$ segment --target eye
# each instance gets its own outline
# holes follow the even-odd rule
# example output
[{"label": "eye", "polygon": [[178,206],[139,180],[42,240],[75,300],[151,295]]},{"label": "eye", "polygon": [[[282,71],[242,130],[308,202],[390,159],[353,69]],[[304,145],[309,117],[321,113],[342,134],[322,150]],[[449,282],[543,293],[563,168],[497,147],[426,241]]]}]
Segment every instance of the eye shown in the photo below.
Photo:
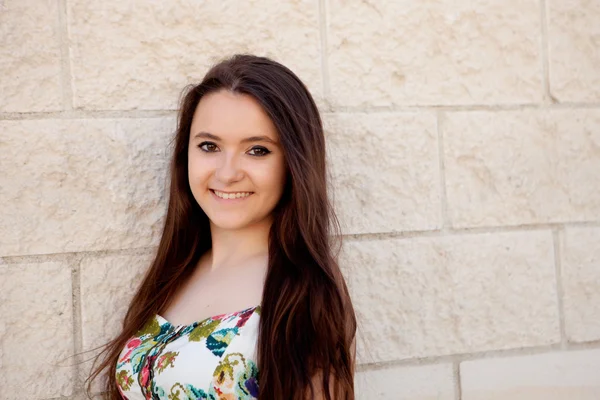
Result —
[{"label": "eye", "polygon": [[215,143],[206,141],[201,143],[198,146],[202,151],[207,152],[214,152],[217,150],[217,146]]},{"label": "eye", "polygon": [[267,149],[261,146],[256,146],[249,150],[248,154],[253,155],[251,156],[261,157],[266,155],[270,153],[271,152]]}]

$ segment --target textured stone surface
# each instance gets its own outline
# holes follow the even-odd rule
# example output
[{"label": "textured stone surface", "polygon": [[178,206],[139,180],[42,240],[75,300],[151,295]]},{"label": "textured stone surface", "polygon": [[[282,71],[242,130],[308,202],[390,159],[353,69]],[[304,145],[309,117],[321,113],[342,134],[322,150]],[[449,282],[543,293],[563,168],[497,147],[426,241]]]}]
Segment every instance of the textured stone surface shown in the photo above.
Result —
[{"label": "textured stone surface", "polygon": [[184,0],[162,2],[106,0],[99,2],[84,0],[70,0],[68,6],[75,107],[91,109],[153,109],[174,108],[180,92],[186,83],[199,81],[209,66],[219,59],[237,52],[248,52],[273,57],[288,66],[304,80],[318,98],[322,92],[320,44],[317,0],[276,1],[234,1],[200,2]]},{"label": "textured stone surface", "polygon": [[0,241],[0,255],[6,255],[139,247],[153,244],[158,237],[164,212],[164,191],[169,153],[168,142],[175,127],[174,121],[170,118],[156,119],[41,120],[0,122],[0,147],[3,153],[12,156],[0,158],[0,209],[0,232],[11,232]]},{"label": "textured stone surface", "polygon": [[33,0],[2,0],[0,4],[0,112],[23,112],[59,110],[62,105],[62,93],[60,77],[61,71],[61,55],[59,45],[60,41],[58,23],[58,0],[45,1]]},{"label": "textured stone surface", "polygon": [[561,265],[562,269],[561,273],[563,290],[563,302],[566,331],[569,340],[578,342],[600,340],[600,228],[569,228],[561,236],[561,252],[562,260]]},{"label": "textured stone surface", "polygon": [[[120,333],[124,316],[131,300],[152,260],[153,253],[149,252],[148,254],[133,254],[94,256],[85,257],[81,263],[81,298],[82,326],[82,346],[84,351],[93,349],[106,343]],[[85,362],[79,369],[81,383],[91,374],[92,362]],[[107,376],[103,374],[92,383],[93,392],[99,392],[103,390]],[[96,349],[88,354],[88,359],[99,353]]]},{"label": "textured stone surface", "polygon": [[73,348],[73,338],[71,270],[66,264],[54,262],[35,264],[12,264],[0,265],[0,283],[1,339],[0,343],[1,353],[0,373],[2,386],[0,393],[2,399],[38,399],[70,395],[72,391],[72,380]]},{"label": "textured stone surface", "polygon": [[462,400],[596,400],[600,398],[600,350],[587,350],[583,351],[561,352],[547,354],[463,362],[460,367],[462,394]]},{"label": "textured stone surface", "polygon": [[548,26],[549,64],[550,87],[552,94],[560,101],[600,101],[600,33],[600,3],[596,0],[547,0]]},{"label": "textured stone surface", "polygon": [[560,341],[559,324],[551,232],[542,231],[529,232],[485,234],[429,238],[366,240],[346,240],[342,260],[350,281],[350,288],[359,318],[359,335],[361,339],[357,341],[357,357],[360,364],[409,358],[550,344]]},{"label": "textured stone surface", "polygon": [[83,349],[87,350],[102,345],[119,333],[128,305],[151,262],[153,254],[140,255],[139,254],[127,255],[89,256],[81,261],[81,293],[82,331]]},{"label": "textured stone surface", "polygon": [[454,400],[454,386],[452,364],[441,364],[437,365],[410,367],[396,367],[360,372],[356,374],[355,381],[356,398],[362,400],[378,400],[382,399],[405,400]]},{"label": "textured stone surface", "polygon": [[[354,0],[176,1],[0,0],[0,115],[9,121],[0,121],[0,399],[85,399],[77,390],[91,363],[65,368],[72,352],[101,345],[118,331],[125,308],[151,258],[149,247],[156,245],[164,217],[168,143],[176,124],[173,118],[138,118],[165,113],[130,110],[172,110],[185,83],[198,81],[214,61],[241,50],[271,56],[293,69],[308,85],[320,105],[337,115],[324,115],[337,207],[345,233],[358,235],[347,238],[343,265],[359,316],[358,361],[366,371],[357,374],[357,398],[451,400],[455,389],[451,365],[391,366],[397,360],[425,357],[474,360],[462,364],[462,400],[598,399],[600,322],[600,227],[600,2],[596,0],[486,0],[370,1]],[[531,346],[551,346],[561,342],[552,233],[522,226],[552,224],[558,229],[563,319],[567,340],[580,351],[531,356]],[[72,292],[70,265],[61,260],[81,257],[81,292]],[[504,348],[523,357],[477,360],[483,352],[501,353]],[[544,105],[545,70],[549,76],[549,92],[563,105]],[[35,113],[60,111],[72,101],[77,110],[57,113],[58,121]],[[476,233],[457,235],[453,228],[475,228]],[[71,255],[34,255],[58,252],[75,252]],[[438,144],[438,113],[443,140]],[[79,299],[75,314],[70,300]]]},{"label": "textured stone surface", "polygon": [[424,2],[408,0],[380,2],[330,0],[328,4],[328,57],[333,103],[349,106],[377,106],[399,104],[474,104],[523,103],[540,101],[542,94],[540,51],[540,8],[537,0],[479,0],[464,2],[449,0],[435,0]]},{"label": "textured stone surface", "polygon": [[600,110],[563,110],[541,111],[536,110],[495,112],[458,112],[446,114],[442,123],[445,157],[445,181],[447,190],[448,210],[451,223],[455,227],[477,226],[516,225],[532,223],[596,220],[600,214],[600,118]]},{"label": "textured stone surface", "polygon": [[435,115],[431,113],[399,113],[365,114],[328,114],[325,119],[335,201],[344,233],[385,232],[407,230],[422,230],[435,229],[441,225],[440,211],[438,146]]}]

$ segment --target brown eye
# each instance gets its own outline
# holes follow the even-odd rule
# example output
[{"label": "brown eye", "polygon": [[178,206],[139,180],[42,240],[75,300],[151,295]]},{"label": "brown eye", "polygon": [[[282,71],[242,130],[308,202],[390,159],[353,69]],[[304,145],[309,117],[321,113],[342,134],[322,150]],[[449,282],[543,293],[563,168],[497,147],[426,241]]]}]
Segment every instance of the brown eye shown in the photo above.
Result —
[{"label": "brown eye", "polygon": [[209,142],[203,142],[198,146],[202,151],[207,152],[214,152],[217,150],[217,146],[215,143]]},{"label": "brown eye", "polygon": [[250,148],[249,154],[253,156],[260,157],[264,156],[270,153],[271,152],[267,149],[261,146],[256,146],[251,149]]}]

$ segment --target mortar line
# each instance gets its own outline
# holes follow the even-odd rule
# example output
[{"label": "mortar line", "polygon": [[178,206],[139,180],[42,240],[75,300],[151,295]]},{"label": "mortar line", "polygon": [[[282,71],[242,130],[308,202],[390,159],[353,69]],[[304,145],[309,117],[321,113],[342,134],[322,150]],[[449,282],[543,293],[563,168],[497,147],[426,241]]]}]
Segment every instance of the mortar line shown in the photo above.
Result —
[{"label": "mortar line", "polygon": [[426,366],[444,364],[461,363],[467,361],[476,361],[480,360],[541,355],[558,352],[565,353],[588,350],[600,350],[600,339],[599,341],[583,343],[575,345],[570,342],[568,348],[562,349],[562,343],[518,348],[478,351],[435,356],[431,356],[417,357],[387,361],[357,364],[357,371],[361,372],[382,370],[397,367],[411,367]]},{"label": "mortar line", "polygon": [[[438,112],[475,112],[479,111],[500,112],[517,112],[525,110],[539,111],[552,110],[600,110],[600,103],[570,102],[560,102],[562,103],[540,104],[485,105],[441,105],[399,106],[351,107],[328,106],[328,110],[321,113],[325,116],[332,114],[368,114],[391,113]],[[0,120],[28,120],[51,119],[110,119],[174,117],[177,115],[177,110],[171,109],[139,110],[95,110],[73,109],[69,110],[46,112],[0,112]]]},{"label": "mortar line", "polygon": [[145,118],[176,117],[176,110],[87,110],[75,109],[55,112],[34,112],[12,113],[0,113],[0,120],[28,120],[51,119],[122,119]]},{"label": "mortar line", "polygon": [[560,236],[565,233],[561,228],[557,228],[552,231],[553,237],[554,256],[555,262],[555,272],[556,278],[555,278],[559,324],[561,340],[561,345],[562,349],[566,349],[568,345],[566,330],[564,311],[564,305],[563,301],[564,297],[564,292],[562,282],[562,270]]},{"label": "mortar line", "polygon": [[328,57],[328,47],[327,24],[327,7],[326,0],[319,0],[318,7],[321,53],[321,68],[323,83],[322,85],[324,101],[328,110],[330,108],[328,100],[330,97],[330,84],[329,80]]},{"label": "mortar line", "polygon": [[71,74],[71,67],[69,42],[68,23],[66,0],[58,0],[59,18],[59,35],[61,55],[61,81],[63,101],[63,106],[65,110],[73,110],[73,92]]},{"label": "mortar line", "polygon": [[444,147],[443,131],[442,127],[444,114],[439,110],[436,114],[436,123],[438,143],[438,168],[440,183],[440,203],[441,211],[440,209],[441,223],[441,231],[445,232],[450,226],[448,214],[448,209],[447,194],[445,176]]},{"label": "mortar line", "polygon": [[455,385],[454,386],[454,396],[455,400],[462,400],[462,389],[461,382],[460,365],[460,361],[455,360],[453,363],[453,376]]},{"label": "mortar line", "polygon": [[63,261],[67,256],[77,255],[83,258],[88,256],[97,257],[125,255],[140,255],[146,252],[152,252],[156,251],[157,246],[148,246],[144,247],[123,249],[107,249],[56,253],[16,255],[6,256],[0,257],[0,264],[3,262],[8,264],[36,263],[54,261]]},{"label": "mortar line", "polygon": [[[494,233],[510,233],[546,231],[551,231],[558,228],[567,227],[600,227],[600,220],[598,221],[564,222],[558,223],[544,223],[521,225],[492,226],[457,228],[450,228],[445,231],[439,230],[411,230],[367,233],[343,234],[343,240],[355,241],[422,238],[433,238],[464,235],[472,235]],[[105,255],[117,255],[142,254],[147,251],[154,252],[157,246],[145,246],[123,249],[106,249],[50,253],[32,254],[17,254],[0,256],[0,263],[11,264],[33,263],[60,260],[64,257],[74,254],[79,254],[83,256],[88,256],[101,257]]]},{"label": "mortar line", "polygon": [[402,105],[380,106],[355,107],[353,106],[338,106],[332,107],[332,112],[337,113],[376,113],[429,111],[427,112],[444,111],[449,112],[472,111],[510,111],[533,110],[552,110],[575,109],[592,109],[600,107],[600,103],[590,102],[562,102],[560,103],[525,103],[503,104],[467,104],[445,105],[428,104],[420,105]]},{"label": "mortar line", "polygon": [[369,233],[345,234],[343,239],[356,241],[369,240],[403,239],[437,237],[445,237],[453,235],[471,235],[493,233],[511,233],[552,230],[562,226],[575,227],[600,227],[600,221],[584,221],[582,222],[544,223],[521,225],[491,226],[454,228],[449,228],[444,231],[440,230],[414,230]]},{"label": "mortar line", "polygon": [[76,362],[74,366],[73,377],[74,377],[73,382],[74,386],[73,395],[76,395],[80,393],[82,385],[80,373],[80,366],[83,360],[81,354],[83,351],[82,316],[81,279],[81,264],[83,257],[79,253],[74,261],[74,265],[72,268],[72,291],[73,313],[73,330],[75,358]]},{"label": "mortar line", "polygon": [[548,35],[547,12],[547,7],[546,0],[540,0],[540,16],[541,38],[540,42],[541,50],[542,81],[544,96],[544,102],[552,104],[559,102],[553,97],[551,93],[549,71],[549,56]]}]

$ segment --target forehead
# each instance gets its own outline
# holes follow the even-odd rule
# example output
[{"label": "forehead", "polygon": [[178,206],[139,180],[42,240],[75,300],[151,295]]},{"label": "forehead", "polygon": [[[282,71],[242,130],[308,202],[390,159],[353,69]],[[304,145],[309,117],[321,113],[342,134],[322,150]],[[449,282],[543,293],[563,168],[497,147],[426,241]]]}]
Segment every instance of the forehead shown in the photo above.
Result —
[{"label": "forehead", "polygon": [[202,97],[194,113],[191,127],[190,138],[196,133],[202,131],[216,135],[226,140],[240,140],[248,136],[261,135],[277,140],[277,130],[273,123],[261,106],[253,97],[245,94],[236,93],[226,90],[221,90]]}]

